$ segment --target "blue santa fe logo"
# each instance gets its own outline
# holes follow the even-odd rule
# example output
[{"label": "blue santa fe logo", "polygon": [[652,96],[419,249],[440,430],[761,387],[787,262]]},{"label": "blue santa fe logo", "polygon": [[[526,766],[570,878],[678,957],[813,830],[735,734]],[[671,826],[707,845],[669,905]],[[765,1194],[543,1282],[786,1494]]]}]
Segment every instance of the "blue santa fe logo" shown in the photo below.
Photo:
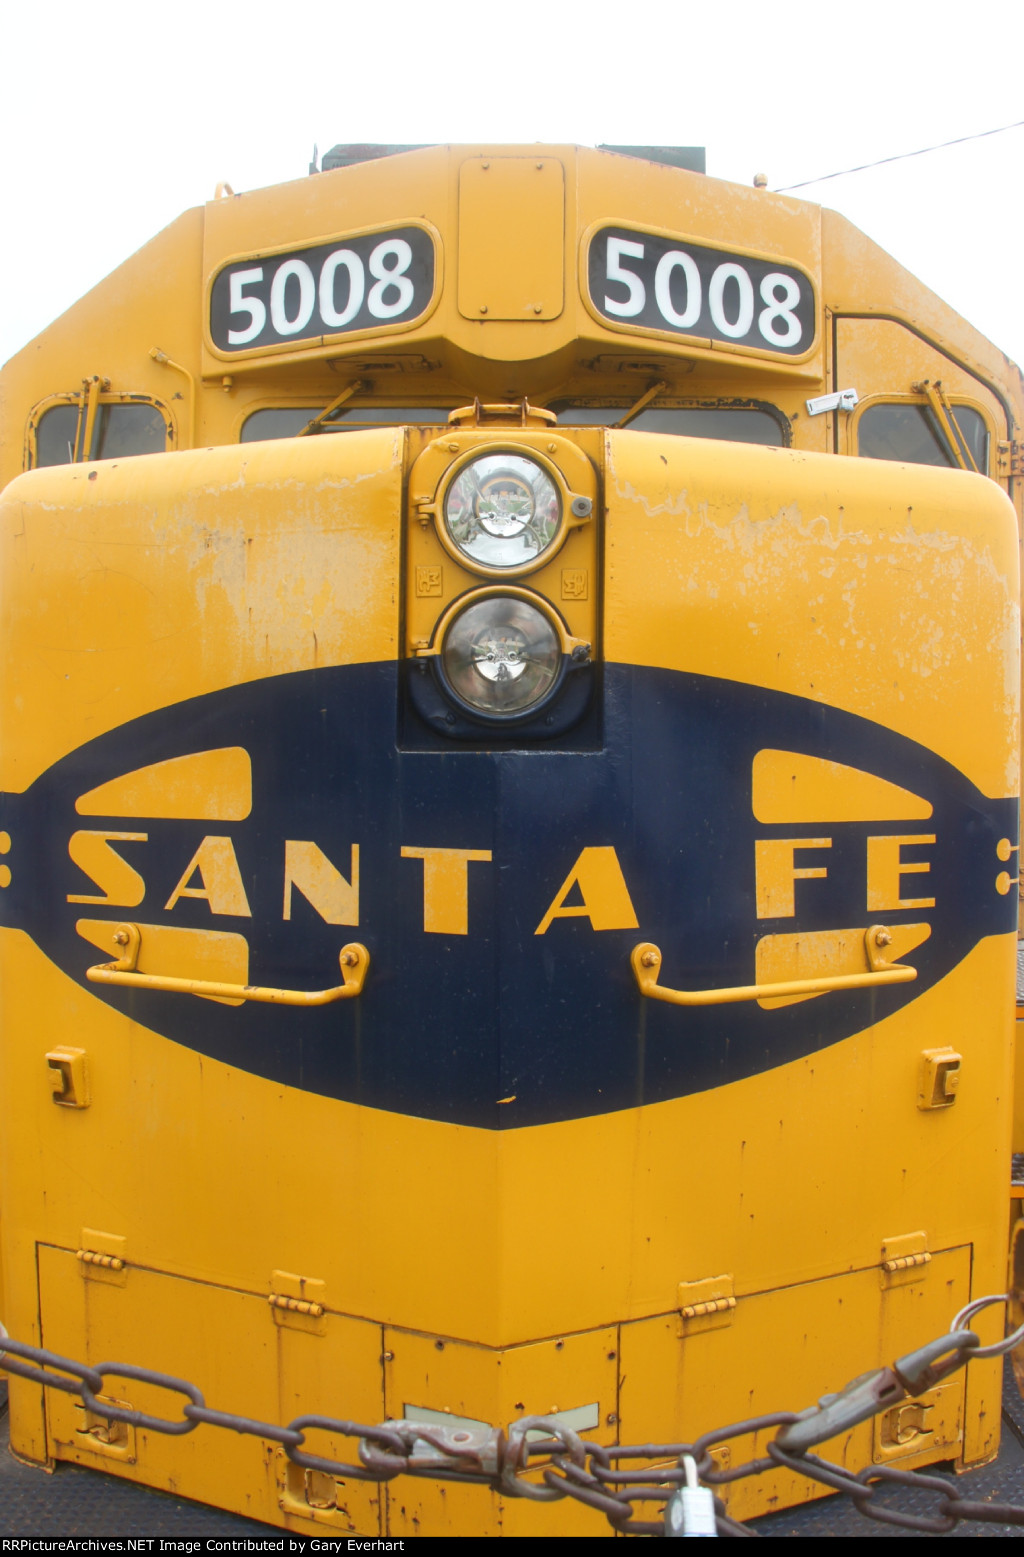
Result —
[{"label": "blue santa fe logo", "polygon": [[[988,799],[936,754],[867,720],[786,694],[682,673],[614,665],[604,667],[602,741],[595,750],[401,750],[395,736],[399,667],[392,663],[309,671],[223,690],[137,719],[68,754],[23,793],[0,799],[0,826],[10,839],[0,913],[94,995],[171,1040],[274,1081],[388,1110],[497,1129],[554,1121],[684,1096],[780,1065],[856,1033],[934,985],[984,937],[1016,928],[1016,801]],[[372,968],[360,998],[305,1011],[86,983],[87,967],[113,955],[112,931],[124,919],[147,926],[173,964],[184,946],[228,982],[317,989],[338,980],[338,951],[346,941],[366,944]],[[843,958],[848,941],[881,921],[893,932],[893,954],[918,969],[914,983],[787,1002],[751,1002],[683,1010],[642,998],[629,961],[638,942],[660,947],[663,982],[686,990],[749,985],[784,977],[794,954]],[[832,818],[820,814],[822,792],[839,796]]]}]

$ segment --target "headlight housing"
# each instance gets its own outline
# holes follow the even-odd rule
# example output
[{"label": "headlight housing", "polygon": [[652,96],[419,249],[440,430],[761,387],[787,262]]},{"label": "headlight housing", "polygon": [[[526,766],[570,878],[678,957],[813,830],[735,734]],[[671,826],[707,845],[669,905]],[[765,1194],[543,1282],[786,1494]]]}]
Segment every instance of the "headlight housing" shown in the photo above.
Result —
[{"label": "headlight housing", "polygon": [[597,706],[592,695],[599,675],[590,651],[598,624],[599,561],[594,510],[599,481],[590,441],[561,438],[549,425],[553,415],[523,406],[476,404],[452,415],[451,431],[427,444],[409,469],[408,495],[405,641],[409,658],[403,673],[404,695],[399,734],[404,749],[438,750],[432,740],[473,742],[480,748],[552,740],[580,726],[580,749],[589,749],[600,738],[596,722],[581,724]]},{"label": "headlight housing", "polygon": [[442,504],[442,522],[448,542],[472,565],[483,565],[486,569],[517,570],[536,564],[553,545],[561,530],[562,502],[557,486],[548,471],[536,461],[519,454],[502,452],[482,454],[462,466],[448,487]]},{"label": "headlight housing", "polygon": [[419,650],[410,683],[414,703],[423,719],[450,738],[479,740],[485,727],[488,739],[529,737],[559,731],[578,719],[589,701],[592,665],[589,643],[571,636],[557,610],[541,594],[513,585],[490,585],[470,591],[454,601],[440,617],[430,647]]},{"label": "headlight housing", "polygon": [[440,645],[440,664],[444,680],[459,702],[480,713],[491,715],[517,715],[538,709],[555,690],[562,676],[562,644],[551,618],[536,605],[522,598],[493,593],[466,606],[451,619]]},{"label": "headlight housing", "polygon": [[493,577],[514,577],[545,565],[560,547],[571,529],[588,521],[593,505],[591,497],[570,490],[561,472],[543,456],[513,448],[491,449],[456,463],[443,478],[432,507],[442,545],[464,568]]}]

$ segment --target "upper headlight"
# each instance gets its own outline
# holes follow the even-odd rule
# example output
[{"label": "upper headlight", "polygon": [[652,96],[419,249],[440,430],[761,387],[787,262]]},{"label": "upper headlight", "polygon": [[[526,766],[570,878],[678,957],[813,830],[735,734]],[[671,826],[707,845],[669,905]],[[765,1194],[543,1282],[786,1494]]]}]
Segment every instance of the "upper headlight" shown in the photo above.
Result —
[{"label": "upper headlight", "polygon": [[562,508],[560,494],[550,475],[539,463],[518,454],[498,453],[479,457],[463,467],[449,487],[443,503],[443,523],[451,544],[470,561],[488,568],[519,570],[537,561],[555,542],[561,530]]}]

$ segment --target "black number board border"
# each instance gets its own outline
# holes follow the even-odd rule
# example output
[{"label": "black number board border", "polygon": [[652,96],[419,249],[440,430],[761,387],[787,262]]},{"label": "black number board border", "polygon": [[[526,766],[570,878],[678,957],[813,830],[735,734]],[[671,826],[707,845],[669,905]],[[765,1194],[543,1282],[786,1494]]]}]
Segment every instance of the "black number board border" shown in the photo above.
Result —
[{"label": "black number board border", "polygon": [[[579,282],[582,299],[589,313],[600,326],[632,336],[667,341],[712,351],[717,355],[724,351],[777,363],[803,364],[819,349],[821,314],[819,292],[812,272],[804,265],[789,258],[742,246],[721,248],[702,238],[655,226],[639,227],[632,220],[603,218],[591,224],[581,237],[579,260]],[[706,288],[698,327],[692,331],[675,328],[659,316],[656,323],[646,323],[644,316],[654,313],[650,287],[642,316],[618,318],[606,313],[591,290],[591,273],[601,236],[608,234],[646,243],[653,241],[661,253],[676,248],[690,254],[697,262]],[[703,327],[707,320],[706,274],[723,261],[756,268],[757,278],[773,271],[790,274],[807,286],[808,304],[802,314],[810,326],[810,337],[795,350],[779,349],[756,335],[742,340],[706,331]],[[644,279],[653,281],[655,266],[647,254],[644,258]],[[758,295],[755,307],[755,324],[758,311],[765,306]],[[607,283],[605,277],[600,278],[602,296]]]},{"label": "black number board border", "polygon": [[[238,363],[252,358],[304,356],[330,349],[343,341],[359,342],[372,337],[406,332],[419,326],[434,312],[441,298],[444,279],[443,246],[439,230],[423,217],[392,221],[335,234],[319,235],[306,240],[233,253],[217,260],[206,278],[203,318],[203,334],[207,350],[221,361]],[[406,237],[411,229],[425,236],[430,245],[433,282],[422,306],[413,314],[395,320],[367,318],[366,294],[360,313],[364,321],[338,330],[289,335],[257,344],[219,345],[214,326],[216,293],[222,322],[221,339],[226,343],[229,276],[235,270],[264,266],[265,274],[259,296],[268,303],[272,272],[276,266],[291,258],[309,261],[309,256],[326,256],[338,249],[359,247],[368,253],[378,242],[390,237]],[[366,293],[376,278],[366,275]]]}]

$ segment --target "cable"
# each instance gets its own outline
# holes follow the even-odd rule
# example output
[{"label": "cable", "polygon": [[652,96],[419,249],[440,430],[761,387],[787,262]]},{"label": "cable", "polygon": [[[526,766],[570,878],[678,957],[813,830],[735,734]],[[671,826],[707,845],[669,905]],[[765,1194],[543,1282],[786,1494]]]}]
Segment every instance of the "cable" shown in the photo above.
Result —
[{"label": "cable", "polygon": [[1017,128],[1024,127],[1024,121],[1018,121],[1012,124],[943,142],[908,153],[899,154],[870,163],[835,172],[788,186],[783,186],[772,192],[787,192],[890,163],[923,155],[938,150],[1005,132]]}]

